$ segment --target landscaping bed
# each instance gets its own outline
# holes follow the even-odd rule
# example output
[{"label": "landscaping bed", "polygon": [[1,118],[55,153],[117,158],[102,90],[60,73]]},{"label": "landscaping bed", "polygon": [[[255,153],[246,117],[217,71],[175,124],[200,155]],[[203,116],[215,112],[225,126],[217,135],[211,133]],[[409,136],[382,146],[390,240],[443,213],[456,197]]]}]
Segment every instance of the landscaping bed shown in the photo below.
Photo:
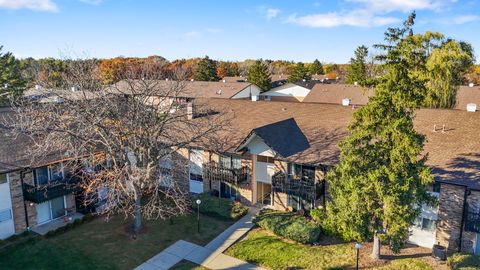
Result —
[{"label": "landscaping bed", "polygon": [[125,230],[126,224],[131,224],[132,220],[127,220],[122,216],[113,217],[107,222],[102,218],[98,218],[61,233],[44,238],[38,237],[34,240],[7,249],[0,253],[0,269],[4,270],[17,269],[89,269],[132,269],[154,256],[175,242],[181,239],[201,245],[205,245],[231,225],[234,222],[221,220],[205,216],[200,217],[202,222],[201,233],[197,233],[197,223],[195,214],[172,218],[172,222],[159,220],[145,222],[146,233],[138,235],[137,240],[132,240]]},{"label": "landscaping bed", "polygon": [[456,270],[479,270],[480,268],[480,256],[478,256],[471,254],[460,253],[456,253],[456,254],[451,255],[447,258],[447,262],[451,269]]},{"label": "landscaping bed", "polygon": [[205,193],[197,196],[193,199],[192,207],[195,211],[197,208],[196,200],[199,199],[201,200],[200,209],[200,213],[212,217],[225,220],[237,220],[246,215],[248,211],[248,207],[245,206],[238,202],[232,201],[227,199],[216,197]]},{"label": "landscaping bed", "polygon": [[318,224],[308,221],[307,219],[292,212],[277,211],[269,209],[264,209],[255,217],[254,221],[257,225],[264,229],[271,231],[277,235],[304,244],[312,244],[318,241],[320,234],[320,228]]}]

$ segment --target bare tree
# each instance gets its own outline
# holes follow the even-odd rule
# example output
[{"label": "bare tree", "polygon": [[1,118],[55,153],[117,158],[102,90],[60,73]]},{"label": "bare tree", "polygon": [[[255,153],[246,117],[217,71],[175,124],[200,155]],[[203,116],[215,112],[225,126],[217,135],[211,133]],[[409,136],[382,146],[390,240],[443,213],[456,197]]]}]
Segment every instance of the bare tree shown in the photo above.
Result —
[{"label": "bare tree", "polygon": [[[185,171],[188,166],[188,157],[181,157],[178,153],[181,149],[198,146],[215,141],[216,135],[228,125],[229,119],[223,113],[215,112],[208,108],[207,102],[196,99],[193,105],[185,98],[185,82],[181,80],[182,74],[181,69],[176,72],[178,80],[172,81],[158,80],[164,76],[147,63],[131,72],[126,72],[124,80],[112,86],[103,86],[99,80],[97,66],[94,60],[69,61],[63,80],[65,90],[43,90],[36,98],[23,99],[14,103],[16,113],[12,121],[6,121],[13,133],[27,135],[34,143],[35,147],[31,149],[32,162],[38,163],[42,159],[54,153],[60,154],[62,159],[68,159],[68,166],[75,175],[82,176],[81,185],[85,191],[88,203],[97,198],[100,190],[104,204],[101,211],[106,214],[120,213],[134,218],[133,230],[134,236],[141,231],[143,219],[163,219],[184,213],[188,210],[190,202],[188,198],[188,181],[185,173],[173,173],[172,170]],[[81,160],[89,160],[97,169],[86,170]],[[162,166],[164,160],[171,160],[173,164]],[[142,79],[131,79],[138,78],[140,73]]]}]

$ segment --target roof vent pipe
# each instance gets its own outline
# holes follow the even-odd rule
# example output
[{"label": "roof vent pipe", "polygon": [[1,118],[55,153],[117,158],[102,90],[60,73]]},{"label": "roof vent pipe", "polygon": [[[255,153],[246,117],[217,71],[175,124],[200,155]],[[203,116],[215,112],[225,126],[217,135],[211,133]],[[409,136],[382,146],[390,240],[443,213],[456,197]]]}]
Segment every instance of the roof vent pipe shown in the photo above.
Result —
[{"label": "roof vent pipe", "polygon": [[466,108],[467,112],[476,112],[477,108],[477,105],[474,103],[471,103],[467,104]]},{"label": "roof vent pipe", "polygon": [[342,106],[349,106],[351,102],[352,101],[348,98],[344,98],[343,100],[342,98]]}]

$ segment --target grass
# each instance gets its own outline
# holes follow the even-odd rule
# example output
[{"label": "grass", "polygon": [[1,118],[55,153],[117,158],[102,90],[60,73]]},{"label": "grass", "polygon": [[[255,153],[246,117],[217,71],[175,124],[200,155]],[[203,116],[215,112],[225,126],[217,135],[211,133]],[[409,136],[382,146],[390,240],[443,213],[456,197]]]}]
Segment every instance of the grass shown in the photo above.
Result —
[{"label": "grass", "polygon": [[40,239],[15,246],[0,253],[0,269],[86,269],[132,269],[155,255],[176,241],[181,239],[201,245],[203,246],[233,223],[204,216],[201,216],[201,233],[197,233],[197,224],[195,214],[174,218],[173,223],[169,221],[156,221],[146,222],[146,233],[139,235],[137,240],[131,240],[130,236],[125,232],[125,226],[130,223],[122,217],[115,217],[106,222],[102,217],[79,226],[67,232],[44,239]]},{"label": "grass", "polygon": [[[228,255],[271,269],[342,269],[355,267],[355,251],[352,243],[328,244],[317,246],[308,246],[284,240],[262,229],[254,229],[247,235],[245,239],[235,244],[226,251]],[[433,268],[425,262],[419,259],[397,259],[386,265],[372,269],[385,270],[408,270],[432,270]],[[361,265],[363,270],[368,265]],[[372,267],[372,264],[367,267]]]},{"label": "grass", "polygon": [[480,256],[478,256],[471,254],[460,253],[456,253],[448,257],[447,261],[451,268],[451,269],[458,270],[476,270],[480,269]]},{"label": "grass", "polygon": [[182,261],[178,263],[171,268],[171,270],[209,270],[209,269],[186,260],[182,260]]}]

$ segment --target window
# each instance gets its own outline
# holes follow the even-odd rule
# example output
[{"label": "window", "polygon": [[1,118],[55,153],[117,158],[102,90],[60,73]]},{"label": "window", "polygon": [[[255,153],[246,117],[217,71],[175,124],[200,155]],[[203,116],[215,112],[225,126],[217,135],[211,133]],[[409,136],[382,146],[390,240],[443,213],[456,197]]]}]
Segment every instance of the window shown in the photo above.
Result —
[{"label": "window", "polygon": [[441,184],[439,182],[435,182],[433,185],[433,192],[440,193]]},{"label": "window", "polygon": [[12,219],[12,214],[10,209],[6,209],[8,210],[1,210],[0,213],[0,223],[8,221]]},{"label": "window", "polygon": [[195,181],[203,182],[203,150],[192,150],[194,149],[190,150],[190,163],[189,170],[190,180]]},{"label": "window", "polygon": [[313,180],[315,179],[315,168],[310,166],[301,165],[293,163],[288,163],[288,175],[298,180],[301,176],[302,177],[306,179]]},{"label": "window", "polygon": [[63,164],[59,163],[53,165],[40,167],[33,170],[33,175],[35,184],[38,186],[45,185],[49,183],[50,182],[59,181],[63,179],[63,170],[62,165]]},{"label": "window", "polygon": [[414,222],[414,226],[422,230],[429,231],[434,231],[436,227],[436,220],[435,220],[420,216],[419,218],[418,216]]},{"label": "window", "polygon": [[259,162],[270,163],[274,163],[274,161],[273,157],[263,156],[259,156],[261,155],[257,156],[257,161]]},{"label": "window", "polygon": [[33,171],[35,182],[37,186],[44,185],[48,184],[48,178],[49,180],[48,171],[48,167],[46,166],[38,168],[37,168]]},{"label": "window", "polygon": [[220,155],[219,163],[222,168],[233,169],[240,169],[241,167],[241,161],[240,157],[233,156],[229,155]]},{"label": "window", "polygon": [[220,190],[220,196],[224,198],[230,199],[234,199],[238,196],[236,188],[232,185],[222,182],[221,181]]},{"label": "window", "polygon": [[161,185],[165,187],[171,187],[173,183],[172,182],[171,172],[172,168],[172,161],[170,156],[165,156],[160,159],[159,163],[160,171],[160,177]]},{"label": "window", "polygon": [[5,173],[1,174],[0,175],[0,184],[4,184],[7,183],[7,174]]}]

